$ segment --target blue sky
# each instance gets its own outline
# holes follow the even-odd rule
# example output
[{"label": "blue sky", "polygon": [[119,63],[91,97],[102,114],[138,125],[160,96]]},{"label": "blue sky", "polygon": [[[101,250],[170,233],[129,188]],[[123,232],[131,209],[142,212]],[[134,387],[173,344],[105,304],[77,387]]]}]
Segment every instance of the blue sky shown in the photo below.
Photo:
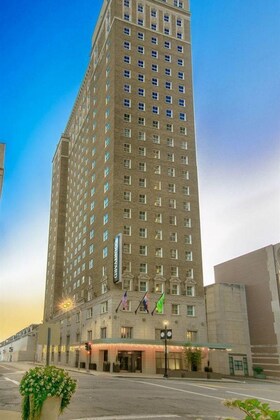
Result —
[{"label": "blue sky", "polygon": [[[206,284],[213,283],[213,265],[279,241],[280,235],[280,94],[280,0],[191,0],[193,69],[202,233],[202,246],[204,262],[204,280]],[[57,143],[66,124],[89,59],[91,38],[102,0],[57,1],[2,0],[0,8],[0,48],[1,52],[0,71],[0,141],[6,143],[5,177],[0,212],[0,340],[31,322],[39,322],[42,318],[46,264],[50,197],[51,163]]]}]

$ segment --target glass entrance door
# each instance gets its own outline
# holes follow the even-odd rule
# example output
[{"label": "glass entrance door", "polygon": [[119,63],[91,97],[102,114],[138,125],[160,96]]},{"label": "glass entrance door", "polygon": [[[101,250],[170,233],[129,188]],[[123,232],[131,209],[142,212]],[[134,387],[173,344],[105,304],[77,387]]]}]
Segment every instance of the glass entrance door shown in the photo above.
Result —
[{"label": "glass entrance door", "polygon": [[119,351],[118,354],[118,360],[120,363],[120,370],[122,370],[130,372],[134,372],[139,371],[137,372],[142,372],[142,352],[138,351]]}]

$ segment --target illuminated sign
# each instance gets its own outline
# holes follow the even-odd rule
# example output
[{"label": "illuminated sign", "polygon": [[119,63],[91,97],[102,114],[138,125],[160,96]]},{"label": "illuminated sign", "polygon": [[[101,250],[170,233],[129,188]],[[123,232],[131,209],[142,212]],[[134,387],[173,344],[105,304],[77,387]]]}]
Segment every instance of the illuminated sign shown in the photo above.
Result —
[{"label": "illuminated sign", "polygon": [[117,234],[114,239],[113,254],[113,279],[114,283],[118,283],[122,281],[121,277],[122,265],[122,234]]}]

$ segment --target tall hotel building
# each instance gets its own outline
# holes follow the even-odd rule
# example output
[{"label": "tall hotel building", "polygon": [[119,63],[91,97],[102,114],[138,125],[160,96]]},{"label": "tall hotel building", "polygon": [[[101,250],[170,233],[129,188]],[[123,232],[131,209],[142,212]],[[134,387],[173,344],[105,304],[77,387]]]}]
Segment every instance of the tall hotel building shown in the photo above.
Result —
[{"label": "tall hotel building", "polygon": [[[183,345],[188,342],[207,346],[207,337],[203,283],[196,155],[194,125],[189,2],[184,0],[106,0],[103,5],[93,36],[90,61],[69,121],[57,147],[53,162],[52,191],[44,320],[61,322],[60,345],[52,349],[53,361],[77,366],[86,362],[85,342],[91,342],[91,362],[101,371],[104,365],[119,361],[121,370],[149,372],[159,372],[164,365],[163,341],[159,337],[166,321],[172,332],[168,356],[170,369],[181,369],[183,362]],[[152,312],[163,293],[165,297],[163,313]],[[148,312],[142,299],[147,292]]]}]

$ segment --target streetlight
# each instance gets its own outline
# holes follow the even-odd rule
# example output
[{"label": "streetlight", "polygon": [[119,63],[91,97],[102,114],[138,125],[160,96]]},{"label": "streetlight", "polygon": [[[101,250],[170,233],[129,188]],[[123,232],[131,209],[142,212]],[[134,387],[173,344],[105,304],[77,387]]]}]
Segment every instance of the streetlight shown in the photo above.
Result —
[{"label": "streetlight", "polygon": [[164,344],[165,348],[164,355],[165,355],[164,360],[165,361],[164,366],[164,377],[167,378],[168,378],[168,359],[167,344],[167,340],[172,338],[172,329],[167,329],[168,321],[164,322],[164,326],[165,326],[164,330],[161,330],[160,335],[161,339],[164,339]]}]

